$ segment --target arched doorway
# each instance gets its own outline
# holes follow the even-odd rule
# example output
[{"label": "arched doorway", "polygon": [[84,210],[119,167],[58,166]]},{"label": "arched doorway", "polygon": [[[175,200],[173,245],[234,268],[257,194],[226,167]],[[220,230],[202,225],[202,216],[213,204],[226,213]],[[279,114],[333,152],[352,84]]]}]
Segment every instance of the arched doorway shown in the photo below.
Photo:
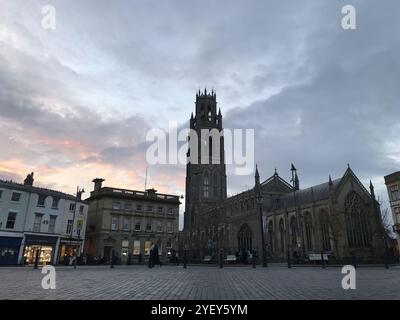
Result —
[{"label": "arched doorway", "polygon": [[251,230],[247,224],[245,224],[241,226],[238,233],[238,247],[240,251],[243,251],[252,250],[252,234]]}]

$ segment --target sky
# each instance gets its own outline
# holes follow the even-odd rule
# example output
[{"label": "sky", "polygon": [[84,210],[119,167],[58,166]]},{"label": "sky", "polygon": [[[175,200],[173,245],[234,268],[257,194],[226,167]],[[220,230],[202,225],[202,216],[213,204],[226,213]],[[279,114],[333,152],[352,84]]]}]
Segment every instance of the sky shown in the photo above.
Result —
[{"label": "sky", "polygon": [[[342,1],[314,0],[302,1],[230,0],[214,1],[168,0],[116,1],[96,0],[44,1],[0,0],[0,160],[0,178],[22,182],[28,172],[34,171],[36,185],[73,193],[77,185],[85,188],[87,193],[93,189],[91,179],[98,177],[106,179],[104,186],[144,190],[145,173],[148,166],[147,187],[154,187],[161,193],[184,194],[185,165],[148,165],[145,156],[148,145],[145,138],[148,131],[155,128],[166,129],[169,121],[176,121],[180,127],[187,127],[198,89],[214,89],[224,118],[224,127],[231,128],[255,129],[255,158],[263,181],[272,175],[275,168],[284,179],[290,180],[290,164],[297,166],[301,188],[328,181],[329,173],[334,178],[342,177],[348,164],[366,187],[371,179],[384,208],[388,203],[383,176],[400,169],[400,89],[400,22],[398,15],[400,4],[399,0],[371,1],[350,0]],[[233,174],[234,167],[228,166],[228,194],[234,194],[254,186],[254,173],[243,177]],[[343,5],[352,4],[356,10],[356,30],[344,30],[341,25]],[[52,5],[56,11],[56,26],[55,30],[42,28],[43,5]]]}]

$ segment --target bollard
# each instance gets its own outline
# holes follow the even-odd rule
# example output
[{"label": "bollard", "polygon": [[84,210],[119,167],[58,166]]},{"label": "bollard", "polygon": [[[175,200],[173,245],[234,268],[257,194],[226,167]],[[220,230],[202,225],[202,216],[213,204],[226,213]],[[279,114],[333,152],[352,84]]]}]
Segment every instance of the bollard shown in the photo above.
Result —
[{"label": "bollard", "polygon": [[288,250],[287,255],[287,260],[288,268],[291,268],[292,267],[291,262],[290,253]]},{"label": "bollard", "polygon": [[252,268],[256,268],[256,260],[255,253],[253,250],[252,257]]},{"label": "bollard", "polygon": [[223,268],[223,252],[221,248],[220,252],[219,267],[222,268]]},{"label": "bollard", "polygon": [[321,252],[321,262],[322,268],[326,268],[325,259],[324,258],[324,254],[322,250]]},{"label": "bollard", "polygon": [[37,249],[36,252],[34,267],[34,269],[38,269],[39,260],[40,250],[41,249]]},{"label": "bollard", "polygon": [[78,258],[77,253],[74,260],[74,269],[78,268],[77,267],[77,262]]},{"label": "bollard", "polygon": [[187,255],[186,250],[184,250],[183,261],[183,266],[186,270],[187,266]]},{"label": "bollard", "polygon": [[114,266],[114,249],[112,249],[111,252],[111,259],[110,268],[112,268],[113,270]]}]

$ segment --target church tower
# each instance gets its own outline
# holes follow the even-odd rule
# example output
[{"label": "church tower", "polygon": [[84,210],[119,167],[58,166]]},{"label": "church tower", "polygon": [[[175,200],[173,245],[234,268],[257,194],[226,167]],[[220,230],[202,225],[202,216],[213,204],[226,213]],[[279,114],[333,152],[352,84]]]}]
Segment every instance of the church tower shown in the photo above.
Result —
[{"label": "church tower", "polygon": [[221,111],[217,111],[217,107],[216,94],[213,89],[209,94],[205,88],[204,92],[196,92],[195,115],[191,114],[190,125],[191,132],[189,136],[188,160],[186,168],[186,194],[185,205],[184,230],[191,230],[196,224],[196,216],[200,209],[208,206],[217,204],[227,197],[224,142]]}]

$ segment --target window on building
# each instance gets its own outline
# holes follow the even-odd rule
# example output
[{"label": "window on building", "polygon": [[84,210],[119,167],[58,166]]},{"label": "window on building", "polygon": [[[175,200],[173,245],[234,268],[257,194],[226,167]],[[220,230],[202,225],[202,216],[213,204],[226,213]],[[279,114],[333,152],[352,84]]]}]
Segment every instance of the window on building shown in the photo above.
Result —
[{"label": "window on building", "polygon": [[146,231],[151,232],[152,230],[152,222],[151,220],[147,220],[146,225]]},{"label": "window on building", "polygon": [[40,232],[41,230],[41,226],[42,222],[43,214],[36,213],[35,216],[33,228],[33,232]]},{"label": "window on building", "polygon": [[206,172],[203,178],[203,196],[204,198],[208,198],[209,196],[209,178],[207,173]]},{"label": "window on building", "polygon": [[366,205],[362,198],[356,192],[352,191],[347,196],[345,200],[345,214],[347,237],[350,248],[369,248],[371,244],[371,235],[366,212]]},{"label": "window on building", "polygon": [[167,224],[167,232],[169,233],[173,233],[173,226],[172,222],[169,221]]},{"label": "window on building", "polygon": [[132,209],[132,203],[130,202],[125,202],[124,205],[124,209],[128,211],[131,211]]},{"label": "window on building", "polygon": [[60,198],[56,197],[53,197],[52,204],[52,209],[58,209]]},{"label": "window on building", "polygon": [[15,192],[12,193],[11,201],[18,202],[20,201],[21,193]]},{"label": "window on building", "polygon": [[395,215],[397,220],[400,221],[400,207],[395,207],[397,208],[394,208]]},{"label": "window on building", "polygon": [[140,253],[140,240],[134,240],[133,250],[133,254],[135,255],[139,255]]},{"label": "window on building", "polygon": [[146,211],[149,212],[153,212],[153,206],[147,206]]},{"label": "window on building", "polygon": [[15,225],[16,218],[17,214],[16,212],[10,212],[9,211],[6,225],[6,229],[14,229]]},{"label": "window on building", "polygon": [[39,194],[38,199],[37,206],[40,207],[44,207],[45,205],[45,201],[47,196],[45,195],[43,195]]},{"label": "window on building", "polygon": [[68,220],[67,223],[66,233],[69,234],[71,234],[73,225],[73,220]]},{"label": "window on building", "polygon": [[114,216],[112,216],[111,219],[111,230],[115,230],[114,231],[118,229],[118,217]]},{"label": "window on building", "polygon": [[84,205],[80,205],[79,212],[81,214],[83,214],[84,210]]},{"label": "window on building", "polygon": [[305,215],[304,221],[305,225],[306,246],[306,248],[308,251],[312,251],[313,249],[313,244],[312,225],[312,218],[310,213],[308,211]]},{"label": "window on building", "polygon": [[162,232],[163,230],[162,221],[157,221],[157,232]]},{"label": "window on building", "polygon": [[145,255],[150,255],[151,243],[151,241],[145,241]]},{"label": "window on building", "polygon": [[3,190],[0,190],[0,200],[2,198]]},{"label": "window on building", "polygon": [[113,210],[120,210],[121,208],[121,203],[119,202],[113,202],[112,207]]},{"label": "window on building", "polygon": [[168,214],[173,214],[174,212],[173,208],[168,208]]},{"label": "window on building", "polygon": [[392,200],[393,201],[400,200],[400,195],[398,185],[392,185],[394,186],[390,186],[390,192]]},{"label": "window on building", "polygon": [[163,214],[164,212],[164,208],[162,207],[158,207],[157,211],[158,211],[159,214]]},{"label": "window on building", "polygon": [[142,211],[143,210],[143,206],[141,204],[137,204],[136,209],[138,211]]},{"label": "window on building", "polygon": [[141,231],[141,221],[139,220],[137,220],[135,224],[135,231]]},{"label": "window on building", "polygon": [[75,203],[70,203],[69,210],[70,212],[74,212],[75,210]]},{"label": "window on building", "polygon": [[48,233],[53,233],[55,232],[55,228],[57,216],[51,215],[50,218],[48,228]]},{"label": "window on building", "polygon": [[123,222],[123,230],[128,231],[131,229],[131,221],[130,217],[124,217]]}]

